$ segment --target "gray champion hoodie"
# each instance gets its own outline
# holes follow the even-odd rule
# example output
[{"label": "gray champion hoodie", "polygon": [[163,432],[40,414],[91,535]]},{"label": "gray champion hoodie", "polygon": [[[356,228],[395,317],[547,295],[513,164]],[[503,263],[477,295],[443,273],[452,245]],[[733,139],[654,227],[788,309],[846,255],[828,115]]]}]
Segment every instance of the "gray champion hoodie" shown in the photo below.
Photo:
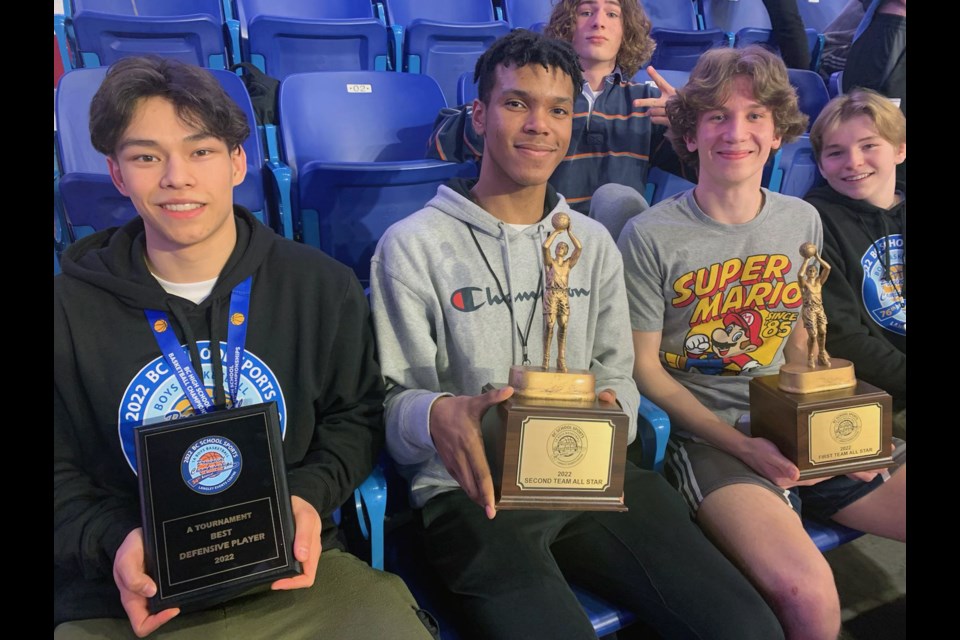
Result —
[{"label": "gray champion hoodie", "polygon": [[[540,365],[543,357],[542,274],[542,243],[552,229],[550,217],[561,210],[571,217],[571,229],[583,245],[581,257],[569,275],[570,307],[567,336],[567,366],[571,369],[589,369],[595,374],[598,390],[613,389],[630,422],[628,442],[635,440],[639,394],[631,375],[634,359],[621,256],[612,237],[600,223],[574,211],[549,186],[542,220],[519,231],[485,211],[468,197],[473,181],[455,180],[439,188],[436,196],[422,209],[390,227],[379,242],[371,263],[371,301],[380,362],[388,393],[385,401],[388,451],[410,482],[412,506],[421,508],[431,497],[459,486],[444,468],[429,432],[429,412],[434,400],[445,395],[477,395],[488,382],[505,382],[511,365],[523,363],[522,334],[527,334],[529,364]],[[572,254],[573,244],[562,233],[558,239],[567,243]],[[557,349],[555,335],[551,366],[555,366]]]}]

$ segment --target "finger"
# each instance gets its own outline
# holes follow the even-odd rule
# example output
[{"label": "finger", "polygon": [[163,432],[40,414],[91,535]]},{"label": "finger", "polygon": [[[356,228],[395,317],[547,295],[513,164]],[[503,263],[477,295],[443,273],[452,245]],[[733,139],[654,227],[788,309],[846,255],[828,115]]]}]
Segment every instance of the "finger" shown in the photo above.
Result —
[{"label": "finger", "polygon": [[130,568],[121,564],[116,567],[116,580],[122,588],[140,597],[145,598],[153,597],[157,591],[156,583],[139,568]]},{"label": "finger", "polygon": [[155,615],[147,616],[140,624],[133,627],[135,634],[139,637],[145,637],[152,633],[175,617],[180,613],[180,609],[166,609]]},{"label": "finger", "polygon": [[312,558],[313,552],[316,546],[316,542],[319,538],[319,528],[316,521],[311,518],[303,517],[297,521],[295,526],[296,530],[294,542],[294,554],[297,560],[303,563],[309,562]]},{"label": "finger", "polygon": [[861,481],[866,483],[872,481],[880,472],[878,469],[873,471],[865,471],[853,472],[845,475],[852,479]]},{"label": "finger", "polygon": [[638,98],[633,101],[633,106],[640,108],[652,108],[663,107],[665,104],[665,99],[658,97],[654,98]]},{"label": "finger", "polygon": [[500,388],[494,389],[474,397],[471,402],[471,412],[479,421],[490,407],[496,405],[512,396],[514,392],[514,388],[508,385]]},{"label": "finger", "polygon": [[474,481],[479,493],[477,502],[484,508],[488,519],[492,519],[496,516],[495,503],[495,496],[491,472],[484,456],[481,466],[475,468],[475,474]]},{"label": "finger", "polygon": [[456,458],[456,467],[451,474],[471,500],[481,506],[485,506],[483,499],[482,493],[476,482],[476,473],[471,462],[471,457],[467,451],[461,451]]},{"label": "finger", "polygon": [[301,575],[275,581],[270,588],[277,590],[286,590],[310,587],[314,583],[317,563],[320,555],[320,537],[321,523],[319,515],[313,506],[298,496],[291,496],[291,501],[295,522],[294,555],[301,564],[303,572]]},{"label": "finger", "polygon": [[121,603],[127,615],[134,633],[140,638],[148,635],[180,613],[180,608],[166,609],[152,616],[149,612],[146,599],[138,594],[121,588],[120,593]]},{"label": "finger", "polygon": [[598,401],[606,403],[615,404],[617,401],[616,392],[612,389],[604,389],[598,393]]},{"label": "finger", "polygon": [[781,475],[786,478],[792,481],[795,481],[799,479],[799,468],[794,464],[783,458],[778,463]]},{"label": "finger", "polygon": [[657,86],[661,91],[661,93],[671,95],[676,92],[675,88],[658,73],[653,66],[648,66],[646,70],[648,74],[654,81]]}]

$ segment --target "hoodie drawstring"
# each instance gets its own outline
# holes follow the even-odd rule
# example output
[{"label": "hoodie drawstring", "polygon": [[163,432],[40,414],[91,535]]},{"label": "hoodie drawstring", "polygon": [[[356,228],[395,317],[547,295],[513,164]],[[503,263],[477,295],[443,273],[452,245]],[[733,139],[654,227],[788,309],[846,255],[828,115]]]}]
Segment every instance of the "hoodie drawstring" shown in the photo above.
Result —
[{"label": "hoodie drawstring", "polygon": [[[223,378],[219,344],[220,344],[217,327],[221,306],[218,299],[213,299],[210,311],[210,344],[211,364],[214,380],[214,394],[213,403],[215,407],[220,408],[225,406],[226,399],[223,390]],[[203,371],[201,358],[197,344],[197,340],[189,322],[180,306],[176,304],[169,304],[168,308],[176,322],[180,327],[190,355],[190,359],[195,371],[199,373]]]},{"label": "hoodie drawstring", "polygon": [[[509,288],[509,292],[505,292],[500,281],[492,267],[476,236],[472,226],[467,226],[476,247],[495,282],[502,299],[508,308],[512,325],[517,327],[517,335],[520,341],[522,350],[522,365],[529,365],[528,341],[536,308],[536,301],[542,294],[543,273],[541,259],[541,271],[536,292],[534,298],[534,304],[529,315],[525,331],[521,330],[520,326],[516,319],[513,304],[513,294],[511,260],[509,241],[506,235],[506,228],[503,222],[498,222],[499,233],[498,238],[501,245],[502,258]],[[516,362],[516,347],[517,337],[512,337],[511,346],[512,346],[511,361]]]}]

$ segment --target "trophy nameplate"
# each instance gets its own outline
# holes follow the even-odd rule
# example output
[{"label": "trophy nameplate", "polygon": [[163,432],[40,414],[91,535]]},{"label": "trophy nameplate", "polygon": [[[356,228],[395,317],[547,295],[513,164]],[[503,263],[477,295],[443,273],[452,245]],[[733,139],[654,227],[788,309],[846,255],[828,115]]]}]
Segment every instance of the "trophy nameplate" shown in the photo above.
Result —
[{"label": "trophy nameplate", "polygon": [[202,414],[156,425],[140,426],[136,431],[136,452],[147,572],[157,584],[157,594],[147,602],[151,613],[170,608],[198,609],[238,596],[256,586],[302,573],[300,564],[293,556],[294,524],[286,479],[276,402]]}]

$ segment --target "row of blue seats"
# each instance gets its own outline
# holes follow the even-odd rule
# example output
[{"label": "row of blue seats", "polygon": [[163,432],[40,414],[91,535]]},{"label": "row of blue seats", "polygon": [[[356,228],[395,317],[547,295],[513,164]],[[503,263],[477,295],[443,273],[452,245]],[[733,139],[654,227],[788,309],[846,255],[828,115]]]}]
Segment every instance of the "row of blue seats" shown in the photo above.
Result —
[{"label": "row of blue seats", "polygon": [[[427,141],[437,114],[447,104],[436,82],[426,75],[380,72],[320,72],[295,74],[282,81],[278,99],[279,128],[270,125],[257,129],[248,92],[237,74],[222,69],[212,72],[247,115],[253,133],[244,144],[248,162],[247,178],[235,189],[235,199],[279,233],[317,247],[353,268],[362,282],[369,278],[369,261],[379,237],[388,226],[418,209],[433,196],[438,185],[454,177],[477,176],[477,166],[470,162],[460,164],[424,159]],[[106,73],[105,67],[72,70],[62,77],[56,96],[55,206],[63,245],[90,231],[117,225],[137,215],[130,201],[115,189],[107,172],[105,158],[90,145],[88,127],[89,103]],[[776,191],[801,196],[820,179],[806,136],[781,150],[768,168],[764,185]],[[646,199],[653,204],[689,183],[662,173],[651,172]],[[676,186],[664,192],[661,180]]]},{"label": "row of blue seats", "polygon": [[108,65],[127,54],[155,53],[222,70],[244,59],[277,79],[297,72],[325,70],[392,70],[432,74],[451,94],[456,76],[496,39],[510,31],[511,25],[497,18],[491,0],[374,0],[332,0],[312,2],[293,0],[141,0],[134,4],[118,0],[66,0],[63,16],[55,16],[54,24],[66,68]]},{"label": "row of blue seats", "polygon": [[[105,66],[126,55],[151,52],[214,68],[226,68],[245,59],[280,80],[297,72],[331,70],[390,70],[429,74],[437,80],[449,103],[454,99],[457,77],[471,69],[480,53],[512,27],[542,28],[549,15],[552,0],[456,0],[333,0],[310,2],[295,0],[143,0],[133,4],[120,0],[66,0],[63,16],[55,16],[55,29],[66,68]],[[655,26],[653,37],[659,44],[650,63],[659,68],[690,71],[702,52],[715,46],[739,46],[759,42],[772,46],[769,20],[760,2],[642,0]],[[816,69],[823,37],[812,27],[807,32]],[[800,0],[801,5],[833,4]]]}]

